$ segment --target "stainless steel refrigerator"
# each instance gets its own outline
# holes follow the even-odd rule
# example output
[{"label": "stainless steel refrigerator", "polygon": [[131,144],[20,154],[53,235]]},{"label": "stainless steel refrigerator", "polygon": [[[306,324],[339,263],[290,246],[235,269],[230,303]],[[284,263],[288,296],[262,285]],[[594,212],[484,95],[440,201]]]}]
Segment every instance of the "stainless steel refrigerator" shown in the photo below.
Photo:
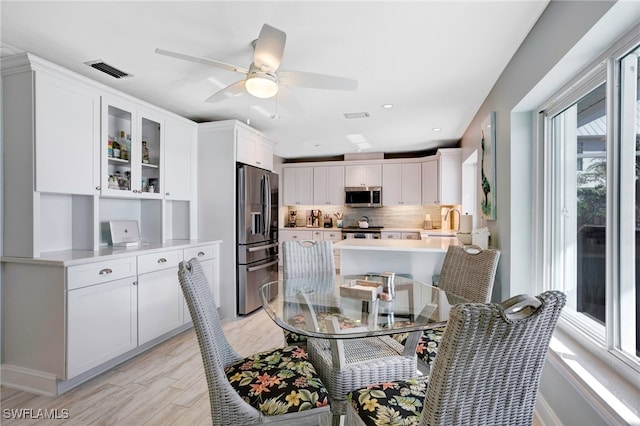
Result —
[{"label": "stainless steel refrigerator", "polygon": [[261,306],[258,290],[261,285],[278,279],[278,175],[258,168],[238,163],[237,168],[237,297],[238,303],[237,310],[239,315],[243,315],[253,312]]}]

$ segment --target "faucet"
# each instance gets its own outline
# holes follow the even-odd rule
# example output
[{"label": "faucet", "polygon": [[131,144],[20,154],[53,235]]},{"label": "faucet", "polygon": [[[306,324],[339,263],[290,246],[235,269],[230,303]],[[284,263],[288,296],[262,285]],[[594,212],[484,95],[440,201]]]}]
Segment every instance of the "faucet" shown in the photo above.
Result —
[{"label": "faucet", "polygon": [[461,217],[461,211],[458,209],[454,207],[451,207],[445,212],[443,220],[446,222],[448,220],[450,213],[455,212],[457,212],[459,217],[458,218],[458,229],[456,230],[459,230],[460,223]]}]

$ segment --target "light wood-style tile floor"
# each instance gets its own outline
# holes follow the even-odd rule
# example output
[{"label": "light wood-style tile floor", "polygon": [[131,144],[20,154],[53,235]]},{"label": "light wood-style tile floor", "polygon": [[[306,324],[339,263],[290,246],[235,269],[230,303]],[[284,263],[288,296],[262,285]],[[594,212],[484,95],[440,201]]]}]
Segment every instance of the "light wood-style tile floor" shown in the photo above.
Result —
[{"label": "light wood-style tile floor", "polygon": [[[56,398],[39,396],[0,386],[1,401],[0,424],[5,425],[146,425],[211,425],[211,420],[206,381],[195,330],[191,329],[177,336]],[[234,321],[225,322],[223,326],[227,338],[236,351],[243,356],[285,345],[282,330],[269,318],[262,309],[253,314]],[[64,409],[68,410],[69,418],[65,420],[12,420],[5,417],[5,409],[32,409],[34,414],[39,409],[57,409],[59,414]],[[543,426],[537,416],[532,426]]]},{"label": "light wood-style tile floor", "polygon": [[[0,386],[1,398],[0,425],[42,425],[46,424],[103,425],[211,425],[211,420],[206,381],[195,330],[191,329],[183,333],[56,398],[39,396]],[[253,314],[235,321],[225,322],[223,327],[227,338],[236,351],[243,356],[284,345],[282,330],[269,318],[262,309]],[[63,409],[68,410],[69,418],[65,420],[14,420],[6,418],[7,411],[13,409],[32,409],[35,416],[37,409],[57,409],[60,415]]]}]

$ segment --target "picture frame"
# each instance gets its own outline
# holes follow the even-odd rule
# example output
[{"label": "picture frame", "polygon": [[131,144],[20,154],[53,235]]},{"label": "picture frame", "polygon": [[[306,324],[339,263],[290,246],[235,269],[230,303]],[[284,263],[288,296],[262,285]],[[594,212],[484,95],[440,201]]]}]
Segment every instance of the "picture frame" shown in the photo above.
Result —
[{"label": "picture frame", "polygon": [[491,111],[481,123],[481,176],[480,185],[482,193],[481,202],[481,218],[489,220],[496,220],[496,158],[496,140],[495,111]]}]

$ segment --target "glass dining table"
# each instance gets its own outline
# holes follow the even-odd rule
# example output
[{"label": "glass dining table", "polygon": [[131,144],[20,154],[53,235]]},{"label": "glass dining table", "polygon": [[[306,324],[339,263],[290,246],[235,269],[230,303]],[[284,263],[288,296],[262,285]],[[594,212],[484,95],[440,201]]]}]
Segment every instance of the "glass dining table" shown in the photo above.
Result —
[{"label": "glass dining table", "polygon": [[413,279],[401,276],[394,276],[394,293],[384,291],[381,274],[368,274],[364,275],[346,275],[324,276],[274,281],[262,285],[259,292],[263,307],[272,320],[283,329],[303,336],[328,339],[353,339],[404,333],[415,334],[414,345],[414,351],[421,331],[446,324],[450,308],[455,304],[469,302],[465,298]]},{"label": "glass dining table", "polygon": [[371,384],[407,379],[418,374],[416,351],[421,336],[424,330],[446,324],[452,306],[469,300],[408,277],[395,276],[392,292],[383,283],[383,274],[308,277],[303,279],[289,279],[270,282],[262,285],[259,292],[263,307],[272,320],[284,330],[306,337],[309,359],[316,368],[332,399],[333,424],[343,424],[349,392]]}]

